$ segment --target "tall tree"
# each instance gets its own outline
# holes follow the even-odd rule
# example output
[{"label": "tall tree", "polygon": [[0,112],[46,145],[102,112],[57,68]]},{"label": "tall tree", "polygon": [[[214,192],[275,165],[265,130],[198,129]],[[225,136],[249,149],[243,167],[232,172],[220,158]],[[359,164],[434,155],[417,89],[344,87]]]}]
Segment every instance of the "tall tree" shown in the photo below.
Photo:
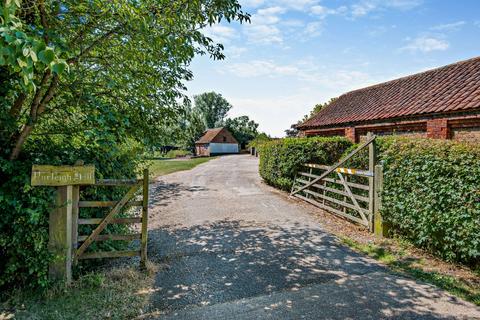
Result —
[{"label": "tall tree", "polygon": [[201,94],[194,97],[195,106],[194,107],[194,111],[201,115],[202,118],[207,129],[208,128],[213,128],[218,126],[222,126],[227,114],[232,107],[232,105],[220,94],[213,92],[207,92]]},{"label": "tall tree", "polygon": [[0,154],[12,160],[18,158],[24,145],[33,132],[37,134],[63,134],[108,127],[110,132],[119,136],[143,136],[156,134],[156,129],[177,113],[178,106],[177,102],[183,95],[184,81],[193,78],[188,66],[195,54],[208,54],[215,59],[223,59],[223,46],[202,34],[202,28],[224,20],[245,22],[250,16],[242,11],[238,1],[221,0],[217,1],[201,0],[143,0],[135,1],[113,0],[108,1],[98,0],[7,0],[0,3],[0,145]]},{"label": "tall tree", "polygon": [[252,140],[258,135],[258,131],[257,131],[259,124],[252,120],[250,120],[248,116],[240,116],[232,119],[228,118],[225,122],[225,126],[233,135],[242,146],[244,148]]}]

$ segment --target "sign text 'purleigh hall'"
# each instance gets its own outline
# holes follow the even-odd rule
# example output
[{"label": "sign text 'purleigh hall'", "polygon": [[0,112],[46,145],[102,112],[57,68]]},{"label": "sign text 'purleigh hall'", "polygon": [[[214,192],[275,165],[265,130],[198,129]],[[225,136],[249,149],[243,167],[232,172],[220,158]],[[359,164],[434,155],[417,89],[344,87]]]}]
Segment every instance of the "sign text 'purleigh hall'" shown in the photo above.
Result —
[{"label": "sign text 'purleigh hall'", "polygon": [[75,166],[62,166],[40,165],[32,165],[31,186],[55,186],[78,185],[87,185],[95,183],[95,165]]}]

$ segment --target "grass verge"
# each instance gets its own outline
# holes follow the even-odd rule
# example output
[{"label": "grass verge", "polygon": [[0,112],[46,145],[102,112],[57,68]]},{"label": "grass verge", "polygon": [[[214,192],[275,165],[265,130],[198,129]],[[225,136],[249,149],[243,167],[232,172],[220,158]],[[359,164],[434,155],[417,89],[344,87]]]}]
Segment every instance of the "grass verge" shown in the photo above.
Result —
[{"label": "grass verge", "polygon": [[480,283],[471,282],[452,276],[433,271],[426,271],[426,263],[421,259],[412,258],[400,245],[400,249],[393,250],[381,245],[371,244],[363,244],[346,237],[341,237],[342,242],[351,248],[367,255],[381,262],[391,268],[393,271],[411,276],[426,283],[432,284],[456,296],[480,306]]},{"label": "grass verge", "polygon": [[213,157],[185,159],[165,160],[154,160],[150,161],[149,169],[152,176],[155,177],[168,174],[179,171],[188,170],[192,169],[198,165],[209,161],[215,158]]},{"label": "grass verge", "polygon": [[42,292],[35,293],[22,291],[14,292],[0,310],[0,319],[62,319],[67,320],[72,319],[131,319],[145,313],[148,304],[151,291],[157,266],[149,261],[146,271],[141,271],[137,268],[128,266],[119,267],[106,271],[91,273],[83,275],[67,288],[54,287]]}]

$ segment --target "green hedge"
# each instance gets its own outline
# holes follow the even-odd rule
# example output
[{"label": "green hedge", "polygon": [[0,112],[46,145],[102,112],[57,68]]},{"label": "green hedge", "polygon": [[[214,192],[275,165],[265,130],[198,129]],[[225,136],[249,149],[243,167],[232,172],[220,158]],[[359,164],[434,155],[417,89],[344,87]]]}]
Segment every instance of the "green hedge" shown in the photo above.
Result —
[{"label": "green hedge", "polygon": [[[480,145],[443,140],[411,139],[398,137],[377,138],[378,156],[384,167],[383,217],[390,226],[391,233],[409,240],[418,247],[423,248],[446,260],[475,265],[480,264]],[[267,143],[262,148],[260,154],[260,174],[267,183],[284,190],[290,190],[294,176],[303,163],[312,162],[322,164],[331,164],[356,147],[343,138],[288,138]],[[368,160],[368,151],[366,150],[347,162],[345,166],[356,168],[367,168]]]},{"label": "green hedge", "polygon": [[[46,287],[49,283],[47,277],[48,265],[52,258],[48,251],[48,216],[53,204],[54,188],[48,187],[31,187],[30,182],[31,168],[32,164],[74,164],[77,159],[82,159],[87,163],[96,164],[96,178],[128,178],[135,177],[139,164],[138,155],[142,150],[134,143],[124,143],[120,144],[95,137],[91,140],[83,139],[64,139],[47,137],[35,139],[35,141],[27,144],[22,154],[22,158],[17,161],[9,161],[0,155],[0,291],[13,287]],[[122,188],[102,187],[90,187],[82,189],[82,196],[91,200],[113,200],[120,199],[126,191]],[[107,250],[124,247],[123,243],[106,241],[93,244],[91,250]],[[109,208],[95,209],[81,209],[81,218],[102,217]],[[124,230],[125,226],[119,225],[108,226],[106,232],[115,233],[120,228]],[[82,235],[86,233],[91,226],[80,226]]]},{"label": "green hedge", "polygon": [[332,138],[316,138],[287,138],[266,142],[259,146],[260,158],[260,174],[267,183],[280,189],[289,191],[291,189],[295,175],[299,170],[303,164],[311,162],[313,163],[332,164],[353,144],[345,138],[336,137]]},{"label": "green hedge", "polygon": [[384,165],[383,217],[391,226],[392,232],[408,239],[416,245],[427,250],[449,261],[456,261],[474,265],[480,263],[480,146],[450,141],[396,138],[384,138],[378,140],[380,157]]}]

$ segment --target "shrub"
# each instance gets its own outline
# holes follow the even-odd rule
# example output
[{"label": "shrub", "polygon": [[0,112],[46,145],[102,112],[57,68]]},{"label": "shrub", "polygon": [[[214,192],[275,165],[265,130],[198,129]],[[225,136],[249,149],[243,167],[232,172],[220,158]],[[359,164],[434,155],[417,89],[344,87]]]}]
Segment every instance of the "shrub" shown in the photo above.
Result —
[{"label": "shrub", "polygon": [[379,157],[384,163],[383,217],[391,226],[392,232],[408,239],[416,245],[429,251],[449,261],[456,261],[469,264],[479,264],[480,258],[480,147],[477,145],[440,140],[393,138],[378,139]]},{"label": "shrub", "polygon": [[[391,234],[407,239],[415,245],[428,251],[448,261],[454,261],[477,266],[480,262],[480,145],[442,140],[420,139],[411,139],[403,137],[381,137],[376,140],[379,160],[384,165],[384,188],[382,196],[383,206],[382,214],[385,221],[389,226]],[[289,190],[296,173],[304,163],[332,164],[350,152],[358,146],[338,138],[290,138],[267,143],[260,152],[260,174],[267,183],[284,190]],[[368,169],[368,150],[365,149],[347,162],[345,167]]]},{"label": "shrub", "polygon": [[332,164],[341,157],[344,151],[352,145],[350,141],[344,138],[337,137],[329,138],[316,138],[288,138],[269,141],[260,145],[260,174],[267,183],[283,190],[290,190],[292,186],[296,173],[300,170],[302,165],[308,162],[326,164]]},{"label": "shrub", "polygon": [[187,150],[183,150],[179,149],[180,150],[171,150],[166,153],[166,158],[171,158],[184,157],[192,154],[191,153],[191,152]]},{"label": "shrub", "polygon": [[[2,217],[0,221],[0,290],[13,286],[45,287],[48,283],[47,275],[48,267],[51,257],[48,251],[48,216],[53,204],[54,188],[48,187],[30,187],[31,164],[74,164],[76,160],[81,159],[88,163],[96,164],[96,178],[128,178],[135,177],[137,168],[139,164],[137,157],[139,146],[132,143],[126,143],[118,144],[96,138],[93,140],[81,139],[39,138],[26,146],[21,158],[17,161],[9,161],[0,156],[0,210]],[[125,191],[118,188],[87,187],[81,194],[91,200],[116,200],[122,197]],[[104,216],[104,209],[81,209],[82,217],[97,217]],[[122,244],[107,242],[93,245],[92,249],[100,249],[105,250]],[[109,226],[107,232],[112,232],[113,228],[126,228],[122,226]]]}]

